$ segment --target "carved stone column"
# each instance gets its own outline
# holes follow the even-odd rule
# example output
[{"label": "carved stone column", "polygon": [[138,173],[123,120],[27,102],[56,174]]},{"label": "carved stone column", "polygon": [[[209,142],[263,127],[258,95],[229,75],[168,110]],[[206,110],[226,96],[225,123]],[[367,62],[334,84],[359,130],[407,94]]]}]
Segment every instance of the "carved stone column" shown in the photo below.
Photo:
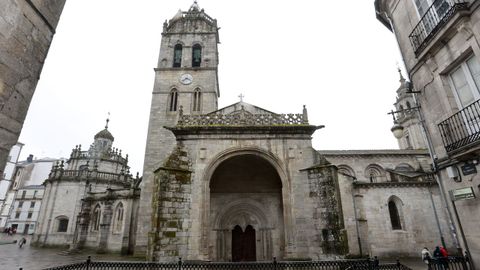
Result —
[{"label": "carved stone column", "polygon": [[106,200],[104,204],[104,208],[102,216],[102,220],[100,226],[100,238],[99,245],[97,249],[97,253],[104,253],[107,251],[108,243],[108,239],[110,234],[110,230],[113,212],[112,209],[113,201],[109,200]]},{"label": "carved stone column", "polygon": [[88,197],[84,199],[83,198],[81,209],[77,217],[77,220],[74,235],[72,249],[80,249],[84,247],[85,242],[88,235],[88,227],[90,222],[91,210],[91,201]]}]

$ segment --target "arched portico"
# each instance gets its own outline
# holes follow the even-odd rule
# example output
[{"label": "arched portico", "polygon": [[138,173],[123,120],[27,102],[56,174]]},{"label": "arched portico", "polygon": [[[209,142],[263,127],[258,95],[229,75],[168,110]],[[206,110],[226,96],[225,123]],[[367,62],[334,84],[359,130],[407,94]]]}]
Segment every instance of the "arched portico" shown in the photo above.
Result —
[{"label": "arched portico", "polygon": [[204,180],[204,203],[205,209],[203,217],[203,242],[208,258],[214,260],[230,261],[235,248],[233,245],[232,232],[239,227],[246,233],[249,226],[255,231],[255,248],[256,260],[269,260],[274,257],[283,258],[291,236],[291,220],[290,185],[281,161],[270,153],[257,149],[240,149],[226,152],[212,159],[211,165],[207,168]]}]

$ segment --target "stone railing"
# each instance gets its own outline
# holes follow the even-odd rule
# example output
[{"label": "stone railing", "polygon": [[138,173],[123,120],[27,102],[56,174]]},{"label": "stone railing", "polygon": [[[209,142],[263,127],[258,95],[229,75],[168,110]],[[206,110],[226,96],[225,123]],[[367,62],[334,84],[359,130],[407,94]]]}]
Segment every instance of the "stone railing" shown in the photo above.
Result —
[{"label": "stone railing", "polygon": [[128,153],[124,158],[122,155],[122,151],[117,148],[112,148],[107,150],[107,151],[99,153],[93,153],[89,151],[82,151],[81,149],[81,145],[76,145],[76,146],[72,151],[70,157],[70,159],[90,159],[94,157],[94,156],[98,156],[100,158],[105,160],[109,160],[121,163],[122,164],[127,164],[128,162]]},{"label": "stone railing", "polygon": [[[120,182],[127,183],[133,183],[133,176],[127,172],[128,173],[119,173],[121,174],[91,170],[63,170],[63,164],[60,164],[53,167],[49,175],[49,179],[59,179],[72,180],[79,179],[77,180],[84,179],[94,179],[99,180]],[[139,177],[137,172],[137,179]]]},{"label": "stone railing", "polygon": [[243,108],[239,111],[229,114],[221,114],[221,113],[201,115],[183,115],[183,112],[180,108],[179,118],[177,125],[178,127],[201,126],[273,126],[296,125],[309,125],[307,113],[305,107],[302,114],[253,114],[244,110]]}]

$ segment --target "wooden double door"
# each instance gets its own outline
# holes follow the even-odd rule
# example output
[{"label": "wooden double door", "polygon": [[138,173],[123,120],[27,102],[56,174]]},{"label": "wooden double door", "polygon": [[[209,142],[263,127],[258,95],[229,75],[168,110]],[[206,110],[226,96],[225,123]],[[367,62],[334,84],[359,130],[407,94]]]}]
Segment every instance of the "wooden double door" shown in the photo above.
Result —
[{"label": "wooden double door", "polygon": [[232,231],[232,261],[236,262],[245,261],[256,261],[256,242],[255,229],[249,224],[243,232],[242,228],[237,224]]}]

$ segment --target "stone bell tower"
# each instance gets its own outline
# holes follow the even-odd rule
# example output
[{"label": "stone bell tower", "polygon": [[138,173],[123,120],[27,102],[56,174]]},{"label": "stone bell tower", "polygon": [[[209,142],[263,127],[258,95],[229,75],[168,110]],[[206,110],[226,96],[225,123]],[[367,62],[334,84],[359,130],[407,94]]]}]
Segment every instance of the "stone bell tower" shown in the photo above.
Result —
[{"label": "stone bell tower", "polygon": [[421,124],[416,105],[413,95],[410,91],[408,83],[402,75],[399,69],[400,79],[400,85],[397,91],[397,96],[396,101],[394,104],[396,111],[398,111],[397,118],[396,122],[404,128],[403,135],[398,141],[399,147],[401,149],[427,149],[424,138],[423,137]]},{"label": "stone bell tower", "polygon": [[172,132],[163,127],[168,126],[175,126],[180,113],[186,115],[203,114],[217,110],[219,93],[218,78],[218,48],[219,38],[217,22],[200,9],[196,0],[187,12],[179,10],[173,18],[163,24],[163,29],[158,64],[155,69],[155,77],[146,147],[140,208],[138,223],[135,253],[139,255],[146,254],[149,238],[154,237],[151,226],[152,212],[152,206],[153,172],[164,164],[165,159],[174,149],[176,142],[175,137]]}]

